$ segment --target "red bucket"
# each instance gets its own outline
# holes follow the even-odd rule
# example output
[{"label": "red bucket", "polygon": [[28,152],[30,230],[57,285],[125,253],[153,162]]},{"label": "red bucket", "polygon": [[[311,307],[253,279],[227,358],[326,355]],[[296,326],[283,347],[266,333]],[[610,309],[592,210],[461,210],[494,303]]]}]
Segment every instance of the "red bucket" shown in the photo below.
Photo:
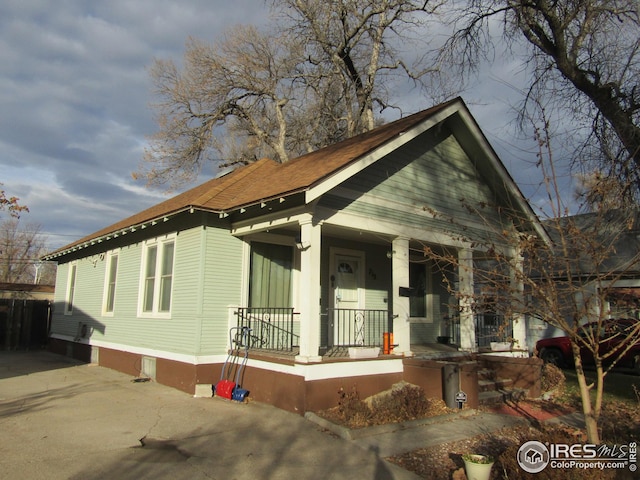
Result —
[{"label": "red bucket", "polygon": [[236,383],[230,380],[222,380],[217,383],[215,391],[216,395],[230,400],[232,398],[233,392],[236,386]]}]

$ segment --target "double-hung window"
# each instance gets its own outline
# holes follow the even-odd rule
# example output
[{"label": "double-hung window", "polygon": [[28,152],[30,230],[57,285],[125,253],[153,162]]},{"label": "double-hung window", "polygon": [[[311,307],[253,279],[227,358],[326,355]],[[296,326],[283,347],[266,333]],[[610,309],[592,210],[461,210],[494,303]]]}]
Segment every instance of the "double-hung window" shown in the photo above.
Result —
[{"label": "double-hung window", "polygon": [[76,285],[77,269],[77,263],[74,262],[69,265],[68,279],[65,303],[65,308],[64,313],[67,315],[71,315],[73,311],[73,306],[75,290]]},{"label": "double-hung window", "polygon": [[139,314],[145,316],[169,316],[171,309],[171,304],[173,277],[175,241],[175,237],[168,237],[161,240],[156,240],[145,243],[143,251]]},{"label": "double-hung window", "polygon": [[107,261],[105,277],[105,285],[103,299],[103,314],[108,315],[112,315],[114,311],[116,287],[117,272],[118,264],[118,256],[117,252],[109,252],[107,256]]}]

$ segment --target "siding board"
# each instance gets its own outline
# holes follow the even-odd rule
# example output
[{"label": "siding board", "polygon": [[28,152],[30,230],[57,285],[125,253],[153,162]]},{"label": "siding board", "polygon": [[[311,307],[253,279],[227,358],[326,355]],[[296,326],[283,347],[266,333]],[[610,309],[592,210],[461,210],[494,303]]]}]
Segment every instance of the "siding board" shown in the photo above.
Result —
[{"label": "siding board", "polygon": [[70,263],[62,263],[58,267],[54,314],[52,320],[52,333],[72,337],[76,336],[79,322],[86,323],[90,328],[91,339],[100,341],[189,355],[222,353],[226,344],[227,316],[228,304],[239,303],[242,242],[228,234],[228,230],[197,227],[179,231],[175,238],[175,254],[172,287],[171,318],[151,318],[137,315],[142,258],[144,250],[142,241],[120,248],[113,315],[102,315],[102,303],[106,270],[106,256],[99,254],[77,260],[76,290],[72,315],[64,315],[64,308]]},{"label": "siding board", "polygon": [[[496,211],[488,208],[482,212],[484,219],[466,208],[465,204],[474,208],[495,204],[494,194],[483,181],[473,162],[465,152],[453,134],[444,127],[439,130],[430,130],[390,154],[343,184],[338,192],[331,192],[322,199],[321,205],[332,209],[402,225],[407,225],[432,230],[449,232],[453,235],[463,234],[478,236],[487,236],[487,222],[500,222],[500,218]],[[425,210],[432,209],[443,216],[434,218]],[[448,218],[455,218],[457,223],[451,223]]]}]

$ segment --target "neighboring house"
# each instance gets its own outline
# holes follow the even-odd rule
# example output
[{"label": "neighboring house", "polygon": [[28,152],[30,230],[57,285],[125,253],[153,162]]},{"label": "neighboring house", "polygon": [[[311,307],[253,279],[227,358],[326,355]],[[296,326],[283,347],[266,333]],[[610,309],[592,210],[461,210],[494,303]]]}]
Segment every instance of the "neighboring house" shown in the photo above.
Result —
[{"label": "neighboring house", "polygon": [[0,299],[40,300],[45,300],[53,302],[55,286],[53,285],[30,284],[18,283],[0,283]]},{"label": "neighboring house", "polygon": [[[631,318],[640,319],[640,213],[631,209],[627,211],[614,210],[570,216],[561,219],[544,222],[545,228],[557,249],[558,260],[557,269],[572,272],[569,278],[559,274],[557,278],[559,289],[573,292],[578,305],[585,303],[585,313],[581,319],[581,323],[592,321],[601,313],[610,318]],[[528,345],[532,352],[538,339],[567,335],[563,331],[532,317],[528,319]],[[570,270],[563,259],[567,256],[561,252],[561,245],[575,243],[574,249],[582,250],[572,260]],[[569,321],[574,315],[574,310],[570,308],[566,315]],[[587,317],[589,311],[592,318]],[[591,242],[594,246],[588,247]]]},{"label": "neighboring house", "polygon": [[[505,217],[505,210],[527,219],[526,228],[539,235],[546,234],[463,102],[458,98],[282,164],[264,159],[207,182],[47,255],[45,259],[57,261],[56,306],[51,332],[51,348],[136,375],[144,375],[194,394],[210,394],[228,354],[230,327],[241,325],[252,328],[249,362],[241,383],[255,398],[299,413],[335,404],[338,388],[356,385],[361,395],[381,390],[407,377],[412,350],[450,336],[465,353],[477,351],[472,305],[459,305],[444,283],[443,274],[462,291],[474,291],[473,274],[438,269],[424,254],[424,247],[455,252],[467,268],[472,266],[475,253],[469,238],[486,237]],[[348,347],[381,347],[386,333],[393,333],[393,354],[370,359],[348,359]],[[461,198],[470,203],[503,206],[481,220],[462,205]],[[524,322],[516,319],[513,336],[526,345]],[[433,395],[442,395],[441,377],[425,383]],[[365,348],[351,351],[355,357],[371,352]],[[444,218],[456,217],[455,225]]]}]

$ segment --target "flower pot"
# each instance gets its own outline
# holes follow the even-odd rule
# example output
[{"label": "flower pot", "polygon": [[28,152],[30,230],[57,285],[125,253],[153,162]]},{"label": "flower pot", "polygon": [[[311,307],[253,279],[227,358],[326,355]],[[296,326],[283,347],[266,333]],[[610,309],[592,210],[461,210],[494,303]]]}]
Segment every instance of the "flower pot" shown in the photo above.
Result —
[{"label": "flower pot", "polygon": [[468,480],[490,480],[491,471],[493,464],[493,459],[484,455],[472,454],[463,455],[463,459],[465,466],[466,475]]},{"label": "flower pot", "polygon": [[511,342],[490,342],[490,346],[492,351],[510,351],[512,346]]}]

